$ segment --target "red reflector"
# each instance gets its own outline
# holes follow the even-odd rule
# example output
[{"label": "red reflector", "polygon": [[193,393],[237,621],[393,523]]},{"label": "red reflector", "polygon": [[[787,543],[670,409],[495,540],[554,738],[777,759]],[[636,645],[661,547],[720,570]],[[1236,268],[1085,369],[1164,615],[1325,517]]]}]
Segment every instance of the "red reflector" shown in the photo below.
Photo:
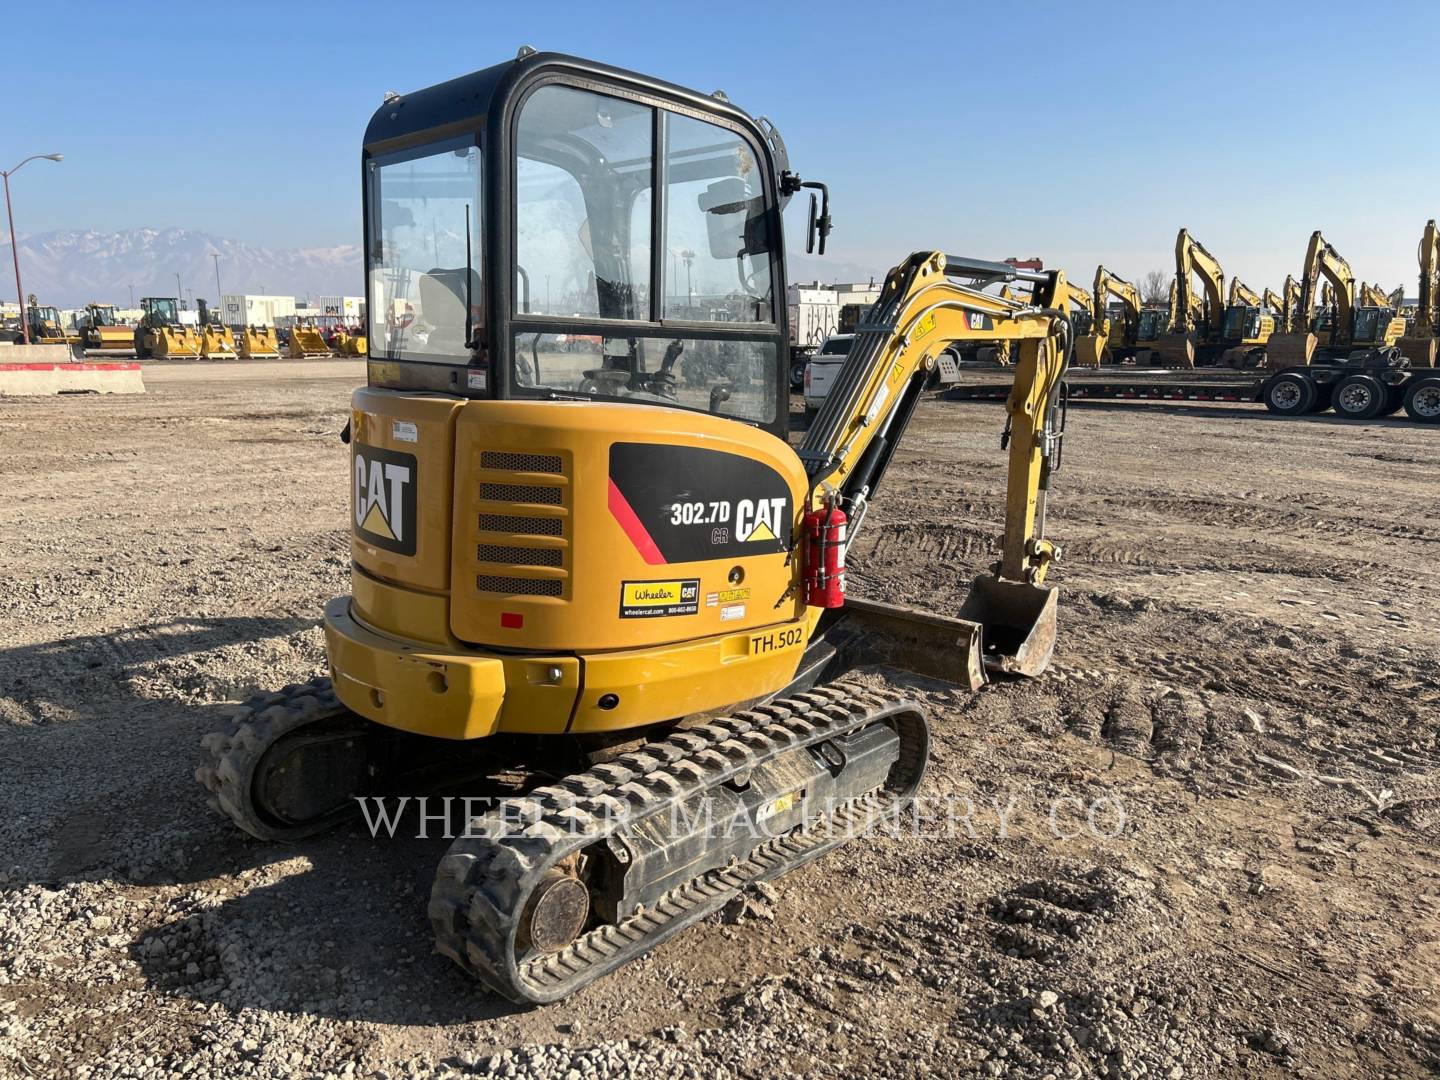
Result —
[{"label": "red reflector", "polygon": [[513,629],[518,629],[523,628],[524,618],[523,614],[519,613],[502,612],[500,615],[500,624],[502,628]]}]

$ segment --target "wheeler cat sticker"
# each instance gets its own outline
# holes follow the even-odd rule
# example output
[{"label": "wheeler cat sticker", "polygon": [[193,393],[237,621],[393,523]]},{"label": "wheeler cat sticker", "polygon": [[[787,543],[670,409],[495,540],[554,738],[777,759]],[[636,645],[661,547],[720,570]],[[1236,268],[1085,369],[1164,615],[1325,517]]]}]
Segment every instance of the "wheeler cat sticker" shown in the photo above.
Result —
[{"label": "wheeler cat sticker", "polygon": [[666,581],[622,581],[621,597],[619,614],[621,618],[645,618],[696,614],[699,609],[699,579]]},{"label": "wheeler cat sticker", "polygon": [[655,565],[785,552],[791,549],[795,509],[788,484],[780,473],[759,461],[736,454],[702,448],[661,444],[615,443],[610,450],[609,507],[613,517],[647,563]]},{"label": "wheeler cat sticker", "polygon": [[417,471],[415,456],[356,443],[353,448],[353,510],[355,531],[360,540],[402,555],[414,555],[416,550],[416,499],[415,486]]}]

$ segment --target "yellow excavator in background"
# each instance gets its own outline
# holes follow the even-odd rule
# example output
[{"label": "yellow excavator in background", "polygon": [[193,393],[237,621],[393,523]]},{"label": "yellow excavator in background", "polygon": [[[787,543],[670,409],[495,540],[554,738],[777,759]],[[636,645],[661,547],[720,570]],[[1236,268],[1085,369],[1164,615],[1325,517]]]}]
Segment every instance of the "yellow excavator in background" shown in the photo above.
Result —
[{"label": "yellow excavator in background", "polygon": [[80,327],[81,343],[86,355],[135,356],[135,341],[133,328],[119,323],[114,306],[93,302],[87,305]]},{"label": "yellow excavator in background", "polygon": [[[1225,275],[1218,260],[1182,227],[1175,243],[1176,268],[1171,331],[1156,344],[1161,360],[1166,366],[1183,367],[1217,363],[1232,367],[1256,367],[1265,364],[1265,346],[1274,330],[1275,320],[1263,310],[1259,297],[1246,287],[1244,302],[1235,302],[1233,290],[1228,304],[1225,295]],[[1204,301],[1196,307],[1191,275],[1200,277]]]},{"label": "yellow excavator in background", "polygon": [[1398,313],[1398,305],[1392,301],[1392,297],[1381,289],[1377,284],[1373,285],[1366,282],[1361,282],[1358,291],[1358,303],[1363,306],[1372,306],[1378,308],[1387,308]]},{"label": "yellow excavator in background", "polygon": [[1091,291],[1065,279],[1065,306],[1071,313],[1071,329],[1074,335],[1075,347],[1073,363],[1077,366],[1097,367],[1099,363],[1098,353],[1092,356],[1085,345],[1094,337],[1093,331],[1098,316]]},{"label": "yellow excavator in background", "polygon": [[147,297],[141,299],[142,317],[134,331],[133,336],[136,357],[140,359],[161,359],[179,357],[200,357],[202,348],[201,336],[196,328],[181,324],[179,320],[179,304],[177,298],[159,298]]},{"label": "yellow excavator in background", "polygon": [[[1364,366],[1392,366],[1401,353],[1394,347],[1405,335],[1406,321],[1387,306],[1355,305],[1356,278],[1348,263],[1317,229],[1310,238],[1299,282],[1298,325],[1288,333],[1274,335],[1270,342],[1270,367],[1307,366],[1317,355],[1330,360],[1347,360]],[[1321,276],[1331,288],[1329,304],[1322,305],[1322,313],[1313,324],[1322,331],[1318,342],[1308,318]]]},{"label": "yellow excavator in background", "polygon": [[[260,839],[305,837],[357,814],[356,797],[413,788],[412,776],[487,765],[521,790],[468,822],[439,864],[428,907],[439,950],[499,993],[520,1002],[556,1001],[713,913],[753,882],[779,876],[900,812],[919,788],[929,754],[925,711],[907,696],[844,677],[855,664],[889,662],[967,686],[1044,670],[1055,644],[1056,591],[1044,582],[1058,551],[1044,535],[1045,507],[1062,440],[1062,379],[1074,345],[1064,275],[924,250],[891,270],[799,448],[787,442],[789,355],[781,208],[795,193],[811,192],[809,244],[823,254],[831,223],[826,185],[795,174],[778,131],[723,98],[577,58],[523,49],[515,61],[387,101],[365,132],[362,179],[370,307],[368,385],[354,393],[349,426],[352,592],[326,606],[329,677],[253,699],[206,741],[198,776],[218,808]],[[1012,342],[1017,354],[1001,446],[1008,458],[1004,525],[994,569],[978,576],[953,617],[847,596],[844,560],[943,351],[984,341]],[[654,258],[649,192],[662,193],[667,236],[695,251],[694,281],[715,296],[675,324],[671,260]],[[588,213],[583,244],[541,187],[512,181],[540,167],[565,174]],[[563,302],[523,308],[514,289],[519,267],[555,278]],[[598,351],[564,349],[558,335],[596,336]],[[1029,294],[1005,299],[986,288],[1013,281]],[[385,316],[409,304],[416,318],[403,326]]]},{"label": "yellow excavator in background", "polygon": [[[1156,343],[1161,362],[1167,366],[1191,368],[1197,363],[1197,347],[1219,339],[1224,315],[1224,274],[1219,262],[1182,227],[1178,232],[1175,247],[1176,273],[1173,281],[1172,322],[1169,332]],[[1197,297],[1193,289],[1193,274],[1200,276],[1204,297],[1196,308]]]},{"label": "yellow excavator in background", "polygon": [[1275,332],[1284,332],[1286,327],[1285,316],[1285,298],[1266,286],[1262,294],[1262,304],[1272,315],[1276,323]]},{"label": "yellow excavator in background", "polygon": [[1433,218],[1425,224],[1417,252],[1419,267],[1419,282],[1418,303],[1412,320],[1408,324],[1410,331],[1396,343],[1413,367],[1435,367],[1437,359],[1437,337],[1440,333],[1440,233]]},{"label": "yellow excavator in background", "polygon": [[1265,366],[1267,359],[1265,346],[1277,328],[1278,320],[1266,307],[1261,297],[1237,278],[1231,278],[1222,328],[1222,344],[1224,348],[1219,358],[1220,365],[1235,368],[1252,368]]},{"label": "yellow excavator in background", "polygon": [[[1091,333],[1077,339],[1075,364],[1098,368],[1105,361],[1115,362],[1130,358],[1142,342],[1142,317],[1143,305],[1139,291],[1134,285],[1112,273],[1103,264],[1096,268],[1092,289],[1095,318]],[[1112,317],[1109,300],[1113,295],[1120,303],[1120,318]],[[1156,336],[1152,333],[1147,340],[1153,341]]]}]

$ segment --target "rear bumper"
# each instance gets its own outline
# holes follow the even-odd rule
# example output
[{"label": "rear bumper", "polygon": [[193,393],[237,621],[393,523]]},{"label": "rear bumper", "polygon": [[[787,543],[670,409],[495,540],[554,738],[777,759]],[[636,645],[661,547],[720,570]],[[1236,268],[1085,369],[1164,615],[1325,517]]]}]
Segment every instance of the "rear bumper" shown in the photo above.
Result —
[{"label": "rear bumper", "polygon": [[373,721],[418,734],[451,739],[475,739],[499,732],[554,733],[622,730],[748,702],[783,689],[797,670],[810,630],[805,621],[660,647],[571,655],[495,655],[394,638],[372,629],[353,616],[350,597],[339,597],[325,607],[325,629],[328,656],[337,695],[346,706]]}]

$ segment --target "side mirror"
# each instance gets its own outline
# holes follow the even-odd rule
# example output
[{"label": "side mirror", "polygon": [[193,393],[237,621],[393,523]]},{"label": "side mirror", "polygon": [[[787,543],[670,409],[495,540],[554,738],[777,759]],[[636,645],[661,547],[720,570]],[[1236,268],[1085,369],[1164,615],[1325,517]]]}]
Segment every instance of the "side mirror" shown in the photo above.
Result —
[{"label": "side mirror", "polygon": [[825,255],[826,241],[832,229],[832,221],[830,213],[828,188],[823,182],[805,181],[800,186],[819,190],[820,196],[817,204],[817,198],[813,190],[810,196],[806,249],[807,254],[817,253],[817,238],[818,240],[818,254]]},{"label": "side mirror", "polygon": [[745,224],[752,201],[743,180],[736,176],[712,182],[697,198],[698,207],[705,215],[711,257],[718,261],[731,261],[745,252]]}]

